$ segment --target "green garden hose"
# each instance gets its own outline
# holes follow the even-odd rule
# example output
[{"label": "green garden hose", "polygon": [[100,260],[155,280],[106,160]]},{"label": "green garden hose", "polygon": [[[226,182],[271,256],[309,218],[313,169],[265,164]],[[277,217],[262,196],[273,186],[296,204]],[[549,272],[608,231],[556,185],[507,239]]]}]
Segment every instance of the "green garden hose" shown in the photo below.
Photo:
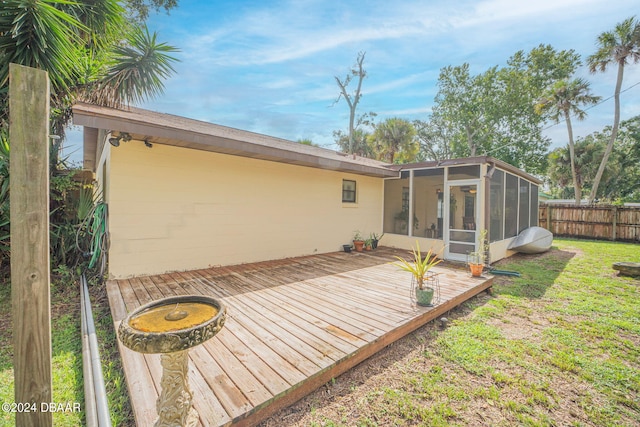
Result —
[{"label": "green garden hose", "polygon": [[91,237],[91,244],[90,248],[91,258],[88,267],[93,268],[95,267],[102,255],[106,254],[106,250],[108,250],[107,243],[108,234],[107,233],[107,205],[103,202],[97,203],[92,216],[92,221],[90,222],[88,231]]}]

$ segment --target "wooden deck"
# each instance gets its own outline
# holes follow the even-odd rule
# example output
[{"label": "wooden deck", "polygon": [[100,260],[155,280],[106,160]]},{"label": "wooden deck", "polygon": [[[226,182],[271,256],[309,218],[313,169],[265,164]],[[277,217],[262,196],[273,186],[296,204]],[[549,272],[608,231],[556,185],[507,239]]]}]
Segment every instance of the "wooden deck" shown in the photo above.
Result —
[{"label": "wooden deck", "polygon": [[[407,251],[379,247],[376,251],[348,254],[340,252],[259,263],[110,281],[107,288],[112,314],[116,329],[126,314],[142,304],[168,296],[187,294],[205,294],[221,298],[227,306],[228,316],[224,329],[212,339],[190,351],[190,385],[194,394],[194,405],[199,413],[201,426],[238,425],[253,425],[280,409],[289,405],[377,352],[386,346],[491,286],[492,277],[471,278],[467,271],[437,266],[442,293],[440,303],[432,308],[417,307],[410,297],[410,275],[391,264],[394,255],[407,256]],[[119,346],[137,426],[151,426],[156,417],[155,403],[159,392],[161,371],[159,355],[143,355]]]}]

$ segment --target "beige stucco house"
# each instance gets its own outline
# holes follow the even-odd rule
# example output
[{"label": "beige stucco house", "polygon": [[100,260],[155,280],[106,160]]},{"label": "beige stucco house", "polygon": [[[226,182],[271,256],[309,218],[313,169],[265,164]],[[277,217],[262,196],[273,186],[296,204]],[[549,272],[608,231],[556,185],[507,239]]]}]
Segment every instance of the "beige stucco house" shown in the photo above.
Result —
[{"label": "beige stucco house", "polygon": [[478,230],[489,229],[492,261],[508,256],[507,245],[521,230],[537,223],[538,188],[539,180],[490,156],[403,165],[390,165],[377,161],[209,123],[140,109],[115,109],[79,103],[74,108],[74,124],[84,126],[84,167],[93,171],[109,211],[110,248],[109,253],[109,275],[114,278],[169,272],[336,251],[351,240],[356,229],[366,235],[385,232],[382,244],[409,249],[418,240],[423,248],[443,249],[444,258],[462,260],[476,247]]}]

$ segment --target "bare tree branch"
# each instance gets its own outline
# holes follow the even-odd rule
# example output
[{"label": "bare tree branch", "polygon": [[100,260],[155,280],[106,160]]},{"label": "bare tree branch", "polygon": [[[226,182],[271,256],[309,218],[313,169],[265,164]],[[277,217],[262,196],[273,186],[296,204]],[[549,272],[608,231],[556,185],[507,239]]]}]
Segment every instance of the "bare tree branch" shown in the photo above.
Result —
[{"label": "bare tree branch", "polygon": [[[340,93],[332,105],[335,105],[342,98],[346,101],[350,109],[349,128],[349,153],[353,153],[353,139],[355,116],[356,109],[361,97],[362,82],[366,75],[366,71],[363,67],[366,52],[361,51],[358,54],[356,61],[349,74],[342,80],[338,77],[334,76],[337,84],[340,90]],[[348,87],[354,77],[358,77],[358,83],[355,91],[351,95],[348,91]]]}]

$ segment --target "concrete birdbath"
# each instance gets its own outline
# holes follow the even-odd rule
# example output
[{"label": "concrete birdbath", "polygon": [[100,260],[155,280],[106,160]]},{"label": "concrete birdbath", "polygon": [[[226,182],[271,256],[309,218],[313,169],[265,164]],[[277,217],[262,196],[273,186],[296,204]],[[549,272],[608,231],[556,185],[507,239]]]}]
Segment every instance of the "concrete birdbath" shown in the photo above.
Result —
[{"label": "concrete birdbath", "polygon": [[198,415],[192,404],[192,395],[188,381],[188,350],[210,339],[220,331],[226,319],[226,307],[219,301],[210,297],[198,295],[187,295],[161,299],[142,306],[133,311],[121,322],[118,331],[121,342],[131,350],[142,353],[160,353],[163,370],[161,382],[162,390],[156,404],[158,418],[155,423],[154,427],[177,426],[195,426],[198,421]]}]

